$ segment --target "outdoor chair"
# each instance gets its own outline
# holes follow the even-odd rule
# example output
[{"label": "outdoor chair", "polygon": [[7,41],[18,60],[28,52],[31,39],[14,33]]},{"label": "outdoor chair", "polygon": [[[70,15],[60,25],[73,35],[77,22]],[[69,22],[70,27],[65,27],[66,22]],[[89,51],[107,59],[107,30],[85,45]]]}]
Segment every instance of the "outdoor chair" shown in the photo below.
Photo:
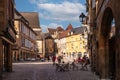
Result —
[{"label": "outdoor chair", "polygon": [[69,71],[69,63],[65,64],[56,64],[56,71]]}]

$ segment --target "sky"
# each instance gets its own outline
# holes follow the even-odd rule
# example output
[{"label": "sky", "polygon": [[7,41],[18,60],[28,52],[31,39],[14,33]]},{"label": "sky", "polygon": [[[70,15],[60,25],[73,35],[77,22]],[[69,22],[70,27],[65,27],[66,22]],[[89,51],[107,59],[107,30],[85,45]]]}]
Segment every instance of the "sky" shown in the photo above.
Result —
[{"label": "sky", "polygon": [[75,27],[79,27],[81,26],[81,22],[79,20],[79,15],[83,12],[85,13],[86,10],[85,3],[86,0],[15,0],[16,8],[19,12],[38,12],[39,14],[40,27],[41,27],[43,32],[46,32],[46,30],[48,27],[51,28],[55,28],[59,26],[60,26],[64,29],[66,29],[69,24],[72,24],[75,29]]}]

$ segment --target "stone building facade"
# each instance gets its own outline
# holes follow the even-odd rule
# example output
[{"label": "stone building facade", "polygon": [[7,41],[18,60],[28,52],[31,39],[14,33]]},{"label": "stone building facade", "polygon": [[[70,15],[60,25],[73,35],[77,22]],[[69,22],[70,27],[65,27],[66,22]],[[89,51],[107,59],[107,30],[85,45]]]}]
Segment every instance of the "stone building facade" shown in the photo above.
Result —
[{"label": "stone building facade", "polygon": [[0,80],[1,80],[2,76],[1,76],[3,71],[7,71],[8,72],[12,71],[12,46],[15,42],[16,38],[16,32],[14,26],[14,0],[0,0]]},{"label": "stone building facade", "polygon": [[42,30],[40,26],[39,20],[39,16],[38,12],[19,12],[26,18],[24,19],[28,20],[30,26],[37,35],[36,36],[36,47],[37,51],[36,49],[36,54],[39,56],[44,54],[43,49],[43,44],[44,46],[43,41],[43,35]]},{"label": "stone building facade", "polygon": [[[61,27],[59,25],[56,29],[52,28],[48,28],[47,31],[52,37],[54,40],[55,45],[54,49],[55,47],[55,52],[57,55],[61,53],[61,50],[60,52],[61,48],[59,48],[63,46],[62,44],[62,46],[58,43],[60,43],[60,33],[61,35],[64,31],[65,30]],[[63,39],[63,41],[64,41],[64,40]]]},{"label": "stone building facade", "polygon": [[45,56],[46,58],[51,57],[55,55],[56,55],[55,49],[55,45],[54,38],[48,33],[46,33],[45,36]]},{"label": "stone building facade", "polygon": [[26,60],[31,60],[29,59],[34,58],[35,60],[36,56],[36,34],[30,26],[28,21],[16,10],[15,11],[15,21],[14,21],[17,34],[16,38],[16,42],[13,47],[13,61]]},{"label": "stone building facade", "polygon": [[120,62],[119,64],[120,58],[120,25],[120,18],[119,13],[120,15],[120,10],[118,10],[120,6],[120,1],[118,0],[87,0],[87,4],[88,18],[88,23],[90,26],[90,30],[91,32],[89,34],[89,50],[91,54],[91,59],[92,63],[91,65],[93,70],[98,74],[101,79],[105,79],[120,80]]},{"label": "stone building facade", "polygon": [[47,28],[47,33],[50,33],[53,38],[56,39],[60,36],[58,35],[64,31],[64,29],[59,26],[60,27],[58,27],[55,29],[51,28]]}]

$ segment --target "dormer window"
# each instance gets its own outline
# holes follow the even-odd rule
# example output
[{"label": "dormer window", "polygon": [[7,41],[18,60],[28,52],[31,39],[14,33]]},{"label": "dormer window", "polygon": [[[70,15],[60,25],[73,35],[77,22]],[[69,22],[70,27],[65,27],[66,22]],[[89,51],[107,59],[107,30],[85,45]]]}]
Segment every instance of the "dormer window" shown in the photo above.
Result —
[{"label": "dormer window", "polygon": [[71,32],[71,36],[73,33],[74,32]]},{"label": "dormer window", "polygon": [[70,32],[67,34],[70,35]]},{"label": "dormer window", "polygon": [[82,34],[82,37],[84,37],[84,34]]}]

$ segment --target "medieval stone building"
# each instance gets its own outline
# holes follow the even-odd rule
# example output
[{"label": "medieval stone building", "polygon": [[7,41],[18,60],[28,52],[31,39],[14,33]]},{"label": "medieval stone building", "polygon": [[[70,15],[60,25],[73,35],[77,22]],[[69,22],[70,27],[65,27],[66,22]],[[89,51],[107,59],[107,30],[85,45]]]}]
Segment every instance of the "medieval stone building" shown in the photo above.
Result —
[{"label": "medieval stone building", "polygon": [[36,51],[35,52],[38,56],[43,54],[43,42],[42,38],[43,40],[42,35],[42,30],[40,26],[39,17],[39,16],[38,12],[19,12],[26,18],[24,19],[28,20],[30,26],[37,35],[36,36],[36,41],[35,39],[36,45]]},{"label": "medieval stone building", "polygon": [[90,26],[89,41],[89,49],[91,56],[91,62],[92,70],[96,72],[99,76],[101,79],[105,79],[120,80],[120,62],[119,64],[120,58],[120,25],[120,10],[118,10],[120,6],[120,1],[118,0],[87,0],[87,4],[88,18],[88,25]]},{"label": "medieval stone building", "polygon": [[50,57],[54,55],[55,55],[55,44],[54,39],[49,33],[45,33],[45,57]]},{"label": "medieval stone building", "polygon": [[37,58],[36,57],[37,52],[36,49],[36,36],[37,34],[33,30],[30,25],[28,20],[16,10],[15,11],[15,20],[14,21],[15,25],[14,23],[16,30],[17,34],[16,38],[16,42],[13,47],[13,61],[28,60]]},{"label": "medieval stone building", "polygon": [[3,71],[7,71],[8,72],[12,71],[12,46],[15,42],[16,36],[16,32],[14,26],[14,0],[0,0],[0,80],[1,80],[2,75],[1,77]]}]

